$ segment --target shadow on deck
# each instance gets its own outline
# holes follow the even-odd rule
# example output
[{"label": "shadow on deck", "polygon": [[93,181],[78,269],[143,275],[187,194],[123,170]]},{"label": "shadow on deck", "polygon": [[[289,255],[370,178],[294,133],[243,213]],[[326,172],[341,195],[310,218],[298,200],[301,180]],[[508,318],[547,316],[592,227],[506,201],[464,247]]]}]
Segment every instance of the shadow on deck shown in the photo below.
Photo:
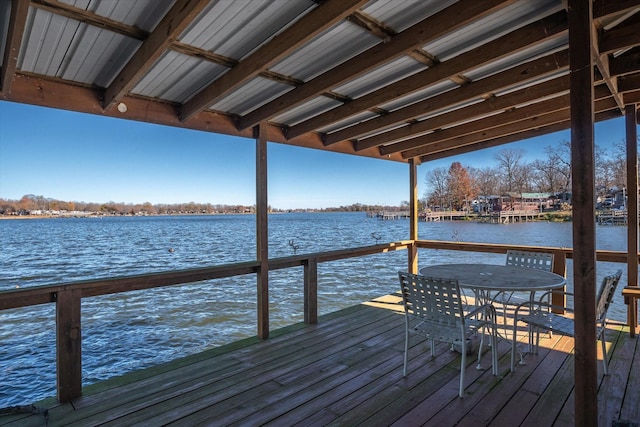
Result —
[{"label": "shadow on deck", "polygon": [[[543,339],[539,355],[526,355],[526,364],[509,373],[510,344],[502,339],[499,345],[499,377],[491,375],[489,355],[485,353],[484,370],[476,370],[476,357],[470,357],[466,372],[466,397],[458,398],[459,355],[444,345],[437,345],[437,358],[430,358],[427,344],[415,336],[412,340],[408,378],[402,378],[404,323],[398,296],[385,296],[377,300],[323,316],[317,325],[296,324],[274,332],[269,340],[247,339],[155,367],[85,387],[83,397],[70,404],[58,405],[52,400],[40,402],[35,406],[48,409],[47,414],[7,415],[0,417],[0,425],[16,426],[171,425],[198,425],[351,426],[360,425],[373,426],[456,425],[460,426],[573,425],[573,339],[557,335]],[[630,339],[627,326],[614,325],[609,328],[607,339],[611,349],[610,376],[599,376],[599,425],[610,426],[614,420],[624,419],[639,422],[640,414],[637,398],[640,394],[640,359],[637,339]]]}]

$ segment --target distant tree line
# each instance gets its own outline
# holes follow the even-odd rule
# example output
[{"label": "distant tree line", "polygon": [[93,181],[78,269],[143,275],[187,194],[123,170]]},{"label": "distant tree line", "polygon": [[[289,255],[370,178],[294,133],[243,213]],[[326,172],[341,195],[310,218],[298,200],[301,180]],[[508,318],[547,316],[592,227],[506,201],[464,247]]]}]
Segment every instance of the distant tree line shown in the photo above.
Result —
[{"label": "distant tree line", "polygon": [[[472,200],[490,196],[498,196],[510,193],[523,193],[532,192],[556,194],[571,193],[571,142],[564,141],[556,147],[545,146],[545,157],[528,163],[523,160],[526,151],[514,149],[503,149],[494,156],[497,165],[483,168],[465,167],[458,162],[453,162],[449,168],[444,167],[428,170],[425,179],[427,189],[424,195],[424,200],[427,206],[436,206],[460,210],[467,209]],[[597,196],[607,196],[611,191],[620,189],[626,186],[626,146],[622,141],[614,144],[609,153],[597,145],[595,151],[595,184]]]},{"label": "distant tree line", "polygon": [[[105,203],[65,201],[30,194],[24,196],[19,200],[0,199],[0,215],[31,215],[39,213],[45,215],[60,213],[76,213],[102,215],[165,215],[256,213],[255,206],[216,204],[191,202],[171,204],[152,204],[148,202],[133,204],[110,202]],[[270,212],[310,211],[341,212],[392,211],[406,209],[404,201],[400,206],[370,205],[356,203],[351,205],[318,209],[300,209],[286,210],[269,208]]]},{"label": "distant tree line", "polygon": [[200,203],[152,204],[148,202],[136,204],[130,204],[114,202],[101,203],[89,202],[65,201],[33,195],[25,195],[19,200],[12,200],[0,199],[0,215],[25,215],[37,212],[47,213],[58,212],[72,212],[111,215],[158,215],[181,214],[203,214],[226,213],[250,213],[255,211],[253,206]]}]

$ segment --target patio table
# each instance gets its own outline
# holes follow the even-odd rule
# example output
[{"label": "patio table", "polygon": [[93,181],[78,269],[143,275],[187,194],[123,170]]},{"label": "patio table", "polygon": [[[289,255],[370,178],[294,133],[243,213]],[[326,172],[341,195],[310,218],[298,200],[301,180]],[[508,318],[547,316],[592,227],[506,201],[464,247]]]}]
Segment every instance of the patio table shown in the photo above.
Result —
[{"label": "patio table", "polygon": [[[468,264],[442,264],[427,266],[419,269],[419,273],[424,276],[454,279],[458,281],[460,287],[473,290],[479,303],[495,303],[494,298],[502,292],[506,293],[523,291],[530,292],[530,299],[533,300],[536,291],[547,291],[563,287],[567,282],[563,276],[547,271],[516,266],[492,264],[470,263]],[[506,303],[503,308],[506,328]]]},{"label": "patio table", "polygon": [[524,291],[532,292],[541,291],[546,291],[562,287],[566,284],[566,280],[563,276],[546,271],[515,266],[492,264],[472,263],[468,264],[442,264],[423,267],[418,271],[424,276],[448,278],[458,280],[460,287],[471,289],[479,295],[483,295],[485,299],[490,297],[491,292],[501,292]]}]

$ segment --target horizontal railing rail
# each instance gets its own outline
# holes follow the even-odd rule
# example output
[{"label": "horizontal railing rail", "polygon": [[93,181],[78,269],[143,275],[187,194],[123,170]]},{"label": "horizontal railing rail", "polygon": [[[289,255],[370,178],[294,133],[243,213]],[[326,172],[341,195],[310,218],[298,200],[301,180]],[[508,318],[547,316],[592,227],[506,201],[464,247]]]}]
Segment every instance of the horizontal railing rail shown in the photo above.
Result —
[{"label": "horizontal railing rail", "polygon": [[[257,260],[202,268],[150,273],[130,276],[80,281],[60,284],[29,287],[20,289],[0,291],[0,311],[10,309],[55,303],[56,307],[56,365],[57,397],[60,402],[66,402],[80,396],[82,392],[81,368],[82,364],[81,342],[82,330],[80,308],[82,298],[200,282],[210,280],[258,273],[261,265]],[[572,249],[565,248],[477,243],[451,242],[429,240],[408,240],[361,247],[268,259],[268,271],[299,267],[304,267],[304,321],[310,324],[316,323],[318,314],[317,290],[318,280],[318,264],[328,262],[407,249],[414,245],[418,248],[493,253],[506,253],[510,248],[554,253],[554,272],[564,275],[565,260],[572,257]],[[597,251],[597,261],[627,263],[626,253],[611,251]]]}]

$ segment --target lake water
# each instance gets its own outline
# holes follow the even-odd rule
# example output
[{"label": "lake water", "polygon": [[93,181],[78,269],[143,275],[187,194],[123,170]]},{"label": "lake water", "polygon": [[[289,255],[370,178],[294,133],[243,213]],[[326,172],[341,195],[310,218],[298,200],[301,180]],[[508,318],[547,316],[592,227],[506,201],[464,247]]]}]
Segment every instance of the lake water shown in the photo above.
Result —
[{"label": "lake water", "polygon": [[[63,283],[81,280],[201,267],[256,259],[255,218],[252,214],[209,216],[123,217],[15,220],[0,221],[0,290]],[[255,274],[180,286],[82,299],[83,381],[85,385],[201,351],[256,334]],[[0,407],[30,403],[55,394],[55,311],[52,305],[0,311]],[[270,215],[269,220],[269,249],[271,258],[293,255],[295,245],[298,254],[364,246],[409,238],[409,220],[382,221],[360,213],[293,213]],[[398,291],[397,270],[406,270],[406,250],[320,264],[318,274],[319,314],[331,312],[382,295]],[[440,240],[572,247],[571,223],[534,222],[502,225],[454,221],[419,223],[419,238]],[[274,329],[303,320],[303,268],[270,272],[270,325]],[[481,254],[452,251],[420,250],[419,266],[451,262],[481,262],[504,263],[504,255]],[[597,249],[626,251],[626,227],[601,226],[597,230]],[[618,291],[609,318],[625,321],[627,312]],[[622,283],[626,283],[626,271],[622,264],[598,263],[598,279],[623,267]],[[567,273],[570,288],[572,265],[569,259]]]}]

